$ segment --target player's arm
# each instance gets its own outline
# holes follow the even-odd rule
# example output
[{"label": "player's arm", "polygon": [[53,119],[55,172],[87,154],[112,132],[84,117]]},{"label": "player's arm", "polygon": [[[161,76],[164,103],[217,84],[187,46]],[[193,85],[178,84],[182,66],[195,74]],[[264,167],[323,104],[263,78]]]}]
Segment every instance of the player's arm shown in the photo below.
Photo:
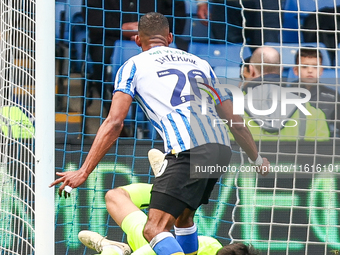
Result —
[{"label": "player's arm", "polygon": [[97,134],[90,151],[81,169],[83,171],[88,175],[89,175],[98,164],[115,142],[119,136],[123,127],[124,123],[124,119],[126,118],[130,106],[132,102],[132,97],[125,93],[118,91],[113,96],[110,110],[108,116],[98,130]]},{"label": "player's arm", "polygon": [[[230,130],[234,136],[236,141],[246,153],[248,156],[254,163],[259,161],[257,157],[260,157],[258,153],[257,147],[249,130],[244,124],[243,118],[241,116],[233,114],[233,106],[231,100],[226,100],[216,106],[217,111],[220,117],[227,120]],[[264,157],[261,166],[262,170],[269,169],[269,161]],[[265,175],[269,173],[262,171],[260,174]]]},{"label": "player's arm", "polygon": [[80,169],[76,171],[64,172],[60,172],[56,173],[60,178],[54,181],[50,186],[51,187],[59,183],[64,182],[59,188],[59,194],[61,197],[63,189],[67,185],[72,188],[76,188],[86,181],[87,177],[88,177],[115,142],[119,136],[122,129],[124,120],[127,114],[132,101],[132,97],[125,93],[117,91],[113,96],[110,111],[107,118],[100,127],[95,138],[88,155],[84,163]]}]

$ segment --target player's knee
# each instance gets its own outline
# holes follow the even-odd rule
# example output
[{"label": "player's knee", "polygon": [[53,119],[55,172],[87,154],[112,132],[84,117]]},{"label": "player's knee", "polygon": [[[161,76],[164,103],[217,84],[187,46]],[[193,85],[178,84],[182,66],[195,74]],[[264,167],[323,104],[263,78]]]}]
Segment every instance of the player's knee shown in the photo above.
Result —
[{"label": "player's knee", "polygon": [[144,229],[143,230],[143,235],[145,239],[149,242],[158,234],[162,232],[163,231],[158,229],[156,224],[152,224],[154,223],[148,221],[145,225]]},{"label": "player's knee", "polygon": [[[154,237],[162,232],[170,232],[174,224],[174,220],[172,216],[166,215],[164,218],[164,215],[159,217],[153,217],[151,213],[151,216],[149,210],[149,217],[147,222],[144,227],[143,234],[146,240],[151,241]],[[170,219],[167,218],[171,217],[170,218]]]},{"label": "player's knee", "polygon": [[106,204],[110,203],[110,204],[114,205],[115,204],[119,205],[123,198],[124,199],[125,199],[129,197],[127,193],[124,189],[119,188],[115,188],[115,189],[110,190],[106,193],[105,198]]},{"label": "player's knee", "polygon": [[194,225],[194,220],[193,220],[195,212],[196,211],[189,210],[188,208],[186,209],[185,209],[183,213],[176,219],[176,224],[175,222],[176,227],[182,228],[186,228],[190,227]]}]

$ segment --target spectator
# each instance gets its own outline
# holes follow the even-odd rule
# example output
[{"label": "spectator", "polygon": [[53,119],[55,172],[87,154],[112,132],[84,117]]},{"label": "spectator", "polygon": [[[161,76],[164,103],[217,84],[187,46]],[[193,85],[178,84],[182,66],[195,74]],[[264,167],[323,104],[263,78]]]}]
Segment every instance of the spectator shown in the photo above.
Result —
[{"label": "spectator", "polygon": [[[246,42],[252,45],[262,45],[266,42],[279,42],[279,30],[280,26],[279,17],[279,0],[242,0],[242,6],[239,0],[209,0],[209,7],[206,0],[198,0],[198,5],[197,14],[198,18],[205,20],[210,19],[210,25],[212,36],[217,40],[214,42],[225,43],[225,41],[232,43],[244,43],[243,38],[242,30],[245,29]],[[246,23],[244,28],[242,13],[243,12]],[[207,25],[207,20],[202,22]],[[227,26],[226,23],[226,16],[227,18]],[[278,10],[276,12],[272,10]],[[272,28],[278,28],[276,30]]]},{"label": "spectator", "polygon": [[296,65],[293,69],[295,75],[299,77],[299,86],[305,88],[309,90],[311,94],[310,104],[314,107],[320,109],[324,112],[328,125],[331,137],[340,137],[340,130],[339,132],[340,124],[339,122],[340,118],[340,113],[339,94],[333,89],[329,87],[319,84],[319,79],[323,72],[322,63],[323,58],[322,53],[318,50],[314,48],[303,48],[296,53],[295,60]]},{"label": "spectator", "polygon": [[[170,28],[174,26],[176,34],[181,34],[184,28],[185,19],[175,18],[175,24],[173,24],[173,14],[178,17],[185,17],[185,5],[183,1],[175,1],[174,13],[173,12],[172,0],[141,0],[119,1],[113,1],[83,0],[83,5],[87,4],[83,11],[83,16],[89,30],[89,52],[92,62],[92,72],[87,76],[88,84],[86,87],[88,97],[92,99],[94,90],[98,93],[103,100],[103,104],[105,111],[105,117],[110,108],[113,88],[111,79],[112,75],[107,69],[110,63],[110,59],[114,49],[115,41],[121,39],[130,40],[134,40],[134,37],[137,33],[137,22],[140,15],[148,12],[155,11],[168,15],[168,19],[171,25]],[[178,47],[186,50],[188,44],[179,38],[176,38]],[[91,104],[92,100],[87,100],[85,114],[87,116],[87,109]],[[84,133],[88,133],[88,123],[85,123],[85,129]]]},{"label": "spectator", "polygon": [[299,82],[301,82],[301,85],[309,90],[311,90],[319,82],[319,78],[323,72],[322,61],[323,57],[321,52],[319,50],[312,48],[306,48],[304,49],[300,49],[295,55],[295,63],[296,65],[293,69],[295,75],[299,77]]},{"label": "spectator", "polygon": [[[284,140],[295,140],[299,138],[306,140],[315,140],[315,138],[322,140],[328,139],[329,133],[322,111],[316,109],[308,103],[304,104],[305,108],[313,115],[305,117],[295,105],[287,104],[285,116],[281,116],[281,103],[277,101],[277,107],[275,111],[265,116],[253,114],[250,105],[257,110],[268,110],[272,108],[274,104],[273,95],[276,94],[279,101],[281,97],[281,78],[280,55],[274,48],[266,46],[256,49],[250,59],[249,70],[249,78],[243,82],[242,88],[245,94],[245,120],[255,140],[277,140],[279,134],[279,139]],[[285,98],[300,100],[301,97],[292,93],[287,93]],[[250,99],[248,92],[251,88],[252,96]]]}]

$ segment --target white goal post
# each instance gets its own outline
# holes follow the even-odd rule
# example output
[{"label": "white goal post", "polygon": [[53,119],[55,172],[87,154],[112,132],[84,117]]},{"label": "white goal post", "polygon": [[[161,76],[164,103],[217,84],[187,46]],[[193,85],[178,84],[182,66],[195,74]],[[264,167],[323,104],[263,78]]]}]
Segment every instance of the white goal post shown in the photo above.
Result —
[{"label": "white goal post", "polygon": [[48,254],[54,254],[54,189],[47,187],[54,179],[54,136],[55,129],[54,125],[55,53],[54,13],[55,2],[51,0],[0,0],[0,7],[0,254],[16,255],[31,254],[39,255]]},{"label": "white goal post", "polygon": [[35,188],[36,194],[36,212],[35,214],[36,222],[35,226],[36,230],[35,242],[36,246],[36,255],[50,254],[54,254],[54,214],[54,188],[47,187],[54,179],[54,175],[55,125],[55,36],[54,28],[55,26],[55,1],[51,0],[37,0],[36,3],[36,112],[36,170],[36,184]]}]

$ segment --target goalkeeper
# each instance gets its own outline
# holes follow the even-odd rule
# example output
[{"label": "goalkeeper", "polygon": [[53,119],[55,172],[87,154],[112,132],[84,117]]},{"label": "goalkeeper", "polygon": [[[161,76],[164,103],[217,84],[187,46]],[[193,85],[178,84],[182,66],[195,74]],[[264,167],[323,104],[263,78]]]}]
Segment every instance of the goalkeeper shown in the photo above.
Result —
[{"label": "goalkeeper", "polygon": [[[131,246],[134,255],[142,255],[155,254],[150,245],[143,236],[143,229],[147,219],[147,215],[140,210],[149,207],[152,185],[153,184],[137,183],[124,186],[111,190],[107,193],[105,198],[108,211],[111,216],[127,235],[127,240],[130,246],[124,243],[108,240],[97,233],[85,230],[80,232],[78,236],[81,242],[86,246],[104,255],[127,255],[131,252],[130,248]],[[199,244],[198,255],[210,255],[214,254],[221,255],[235,254],[240,255],[253,255],[258,254],[253,248],[240,243],[223,246],[215,238],[204,236],[198,236]],[[158,173],[164,159],[164,154],[158,150],[152,149],[149,153],[149,159],[155,175]]]}]

